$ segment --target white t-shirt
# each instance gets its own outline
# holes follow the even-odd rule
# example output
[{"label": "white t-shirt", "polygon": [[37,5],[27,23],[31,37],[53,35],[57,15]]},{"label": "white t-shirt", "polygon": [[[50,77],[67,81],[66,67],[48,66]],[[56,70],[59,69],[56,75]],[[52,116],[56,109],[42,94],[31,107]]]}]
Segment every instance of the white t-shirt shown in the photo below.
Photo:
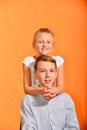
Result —
[{"label": "white t-shirt", "polygon": [[[30,68],[31,72],[31,82],[33,87],[37,87],[39,85],[39,81],[35,79],[33,72],[34,70],[34,66],[35,60],[33,56],[29,56],[25,58],[22,62],[24,64],[28,67]],[[64,63],[64,59],[60,56],[52,56],[52,59],[53,57],[56,61],[57,67],[58,68]]]}]

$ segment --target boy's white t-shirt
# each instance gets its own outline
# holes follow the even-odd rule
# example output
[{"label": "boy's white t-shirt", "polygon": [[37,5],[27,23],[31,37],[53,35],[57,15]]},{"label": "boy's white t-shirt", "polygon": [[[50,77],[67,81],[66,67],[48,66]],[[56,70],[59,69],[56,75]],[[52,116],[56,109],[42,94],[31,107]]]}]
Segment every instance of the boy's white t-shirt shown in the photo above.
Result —
[{"label": "boy's white t-shirt", "polygon": [[[24,64],[28,67],[30,68],[31,72],[31,82],[33,87],[38,87],[39,83],[39,81],[35,79],[33,72],[34,70],[34,66],[35,60],[33,56],[29,56],[25,58],[22,62]],[[64,59],[60,56],[51,56],[56,60],[57,68],[58,68],[64,63]]]}]

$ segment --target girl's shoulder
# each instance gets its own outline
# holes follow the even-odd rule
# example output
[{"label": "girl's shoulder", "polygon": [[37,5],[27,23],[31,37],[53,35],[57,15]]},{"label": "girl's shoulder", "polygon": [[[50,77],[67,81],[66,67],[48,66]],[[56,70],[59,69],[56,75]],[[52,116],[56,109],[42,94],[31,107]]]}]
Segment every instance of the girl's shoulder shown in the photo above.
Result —
[{"label": "girl's shoulder", "polygon": [[22,62],[24,64],[28,66],[30,66],[28,65],[35,61],[34,57],[32,56],[28,56],[24,58]]},{"label": "girl's shoulder", "polygon": [[64,60],[64,58],[60,56],[51,56],[56,60]]},{"label": "girl's shoulder", "polygon": [[34,57],[32,56],[29,56],[25,57],[23,61],[26,60],[30,60],[34,61]]},{"label": "girl's shoulder", "polygon": [[52,56],[56,61],[57,67],[60,67],[64,62],[64,58],[60,56]]}]

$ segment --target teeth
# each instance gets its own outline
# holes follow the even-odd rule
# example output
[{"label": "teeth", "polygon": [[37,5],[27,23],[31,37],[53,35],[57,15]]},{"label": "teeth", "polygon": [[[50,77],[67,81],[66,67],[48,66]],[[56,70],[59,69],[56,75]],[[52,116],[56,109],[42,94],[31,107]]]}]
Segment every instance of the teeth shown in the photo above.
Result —
[{"label": "teeth", "polygon": [[42,50],[48,50],[46,47],[46,49],[42,48]]},{"label": "teeth", "polygon": [[45,80],[46,84],[47,83],[51,82],[51,80]]}]

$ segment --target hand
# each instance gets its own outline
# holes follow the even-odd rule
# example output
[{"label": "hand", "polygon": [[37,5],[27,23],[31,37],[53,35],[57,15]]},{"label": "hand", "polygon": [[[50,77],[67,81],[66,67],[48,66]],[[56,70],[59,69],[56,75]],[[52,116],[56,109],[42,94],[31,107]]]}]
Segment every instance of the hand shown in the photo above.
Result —
[{"label": "hand", "polygon": [[56,94],[57,88],[55,87],[47,87],[49,86],[45,87],[43,97],[44,95],[45,100],[46,98],[47,100],[55,97],[57,93]]}]

